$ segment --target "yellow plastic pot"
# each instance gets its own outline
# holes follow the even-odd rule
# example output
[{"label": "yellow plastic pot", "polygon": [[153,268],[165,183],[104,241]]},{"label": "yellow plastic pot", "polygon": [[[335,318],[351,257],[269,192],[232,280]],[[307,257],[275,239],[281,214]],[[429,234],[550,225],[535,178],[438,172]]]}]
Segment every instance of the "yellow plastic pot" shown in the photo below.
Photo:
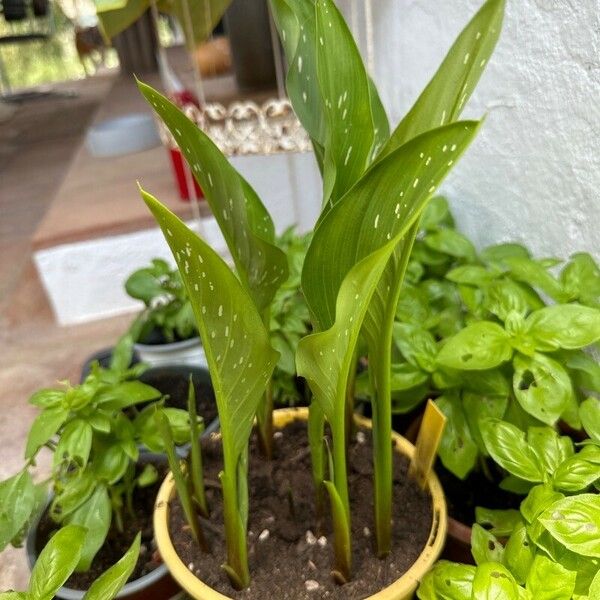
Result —
[{"label": "yellow plastic pot", "polygon": [[[389,586],[369,597],[369,600],[403,600],[412,598],[420,580],[431,568],[443,549],[447,528],[447,516],[445,499],[440,483],[433,472],[428,479],[428,486],[433,502],[433,522],[428,541],[420,555],[408,571]],[[178,556],[169,536],[168,525],[169,502],[175,493],[173,477],[169,474],[161,486],[157,499],[154,512],[154,530],[159,552],[172,575],[186,592],[196,600],[232,600],[224,595],[206,585],[191,572]],[[294,420],[307,420],[309,410],[305,408],[275,410],[274,415],[274,424],[279,430]],[[410,458],[414,452],[414,446],[400,435],[393,433],[392,435],[397,451]],[[366,428],[371,428],[371,421],[357,416],[356,423]]]}]

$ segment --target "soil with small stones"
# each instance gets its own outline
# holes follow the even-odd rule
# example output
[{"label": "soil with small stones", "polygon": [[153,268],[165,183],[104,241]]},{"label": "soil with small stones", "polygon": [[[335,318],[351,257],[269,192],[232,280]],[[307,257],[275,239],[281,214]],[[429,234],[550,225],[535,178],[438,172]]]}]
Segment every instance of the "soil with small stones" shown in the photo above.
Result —
[{"label": "soil with small stones", "polygon": [[395,452],[393,497],[394,519],[392,531],[393,551],[386,559],[378,559],[374,552],[372,478],[372,449],[369,431],[361,431],[350,445],[348,463],[352,521],[353,557],[353,580],[342,586],[337,585],[331,578],[333,538],[329,529],[320,538],[314,510],[314,492],[305,422],[295,422],[275,434],[274,461],[268,462],[259,457],[255,439],[251,442],[249,490],[250,504],[248,548],[252,581],[249,588],[240,592],[234,591],[220,566],[226,557],[223,529],[222,497],[217,479],[222,463],[220,441],[214,436],[203,441],[203,455],[208,499],[212,513],[209,521],[202,519],[203,528],[211,546],[212,554],[202,554],[191,538],[181,506],[176,499],[172,501],[169,513],[169,526],[174,545],[182,560],[194,574],[211,587],[231,598],[294,600],[325,598],[333,600],[358,600],[376,593],[400,577],[415,561],[428,541],[433,519],[431,497],[407,477],[408,460]]},{"label": "soil with small stones", "polygon": [[[133,581],[149,573],[162,564],[162,560],[156,548],[153,530],[153,510],[156,497],[161,484],[168,470],[166,464],[155,464],[158,471],[158,478],[156,483],[146,488],[136,488],[133,499],[134,507],[134,516],[125,511],[123,521],[124,531],[120,532],[114,526],[114,520],[105,542],[96,555],[89,570],[81,573],[74,573],[64,585],[68,588],[78,590],[87,590],[92,583],[105,571],[113,565],[123,556],[130,546],[138,532],[141,532],[141,544],[139,557],[136,565],[128,581]],[[56,523],[49,517],[48,513],[44,513],[38,526],[38,533],[36,541],[36,552],[39,554],[47,542],[57,529]]]},{"label": "soil with small stones", "polygon": [[[170,396],[164,405],[188,411],[188,395],[189,375],[185,375],[185,369],[179,370],[170,370],[166,368],[160,367],[146,372],[140,377],[141,381],[159,390],[161,394]],[[193,378],[196,398],[197,414],[203,418],[206,427],[218,416],[214,391],[210,384]]]},{"label": "soil with small stones", "polygon": [[[518,509],[523,497],[498,488],[497,482],[491,481],[480,471],[473,471],[465,480],[461,480],[446,469],[438,462],[435,469],[446,495],[446,499],[449,515],[456,520],[470,527],[475,521],[475,508],[478,506],[495,509]],[[498,482],[501,478],[500,472],[498,473]]]}]

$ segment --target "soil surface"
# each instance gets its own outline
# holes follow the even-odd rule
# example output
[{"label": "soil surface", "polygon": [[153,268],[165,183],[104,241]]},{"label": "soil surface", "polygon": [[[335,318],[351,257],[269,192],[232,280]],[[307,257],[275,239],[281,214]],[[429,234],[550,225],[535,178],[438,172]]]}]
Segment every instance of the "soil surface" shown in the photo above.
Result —
[{"label": "soil surface", "polygon": [[[489,480],[481,471],[473,471],[465,480],[461,480],[450,472],[438,461],[435,468],[445,493],[449,516],[470,527],[475,521],[475,508],[479,506],[494,509],[518,509],[523,497],[499,488],[497,483]],[[501,478],[500,472],[498,473],[498,482]]]},{"label": "soil surface", "polygon": [[[146,488],[136,488],[133,500],[135,514],[131,515],[125,511],[123,520],[124,532],[119,532],[115,527],[111,527],[105,542],[95,557],[90,568],[87,572],[73,574],[64,585],[69,588],[77,590],[87,590],[92,583],[105,571],[113,565],[123,556],[130,546],[138,532],[142,532],[140,552],[136,566],[128,581],[132,581],[156,569],[162,562],[154,541],[153,524],[153,510],[156,497],[161,484],[168,471],[167,465],[155,465],[160,473],[156,483]],[[51,536],[57,529],[56,523],[50,518],[48,514],[44,513],[38,527],[38,537],[36,541],[36,552],[39,554]]]},{"label": "soil surface", "polygon": [[[157,367],[144,373],[139,379],[145,383],[157,389],[170,397],[164,404],[169,407],[187,410],[189,372],[183,367],[172,368],[166,367]],[[193,378],[196,397],[197,414],[203,418],[206,428],[218,416],[214,391],[211,385],[195,376]]]},{"label": "soil surface", "polygon": [[395,452],[393,502],[395,519],[393,525],[393,552],[385,559],[378,559],[374,552],[372,478],[372,449],[369,431],[360,430],[350,446],[348,462],[352,520],[353,558],[353,580],[343,586],[336,585],[331,576],[332,560],[332,537],[329,524],[324,532],[318,531],[314,509],[314,492],[305,422],[295,422],[275,434],[275,459],[270,463],[259,458],[255,440],[251,442],[249,491],[250,501],[248,548],[252,581],[249,589],[239,592],[234,591],[221,567],[226,555],[223,533],[222,500],[217,477],[221,466],[221,443],[215,436],[202,441],[208,502],[212,511],[210,521],[202,520],[205,534],[212,548],[212,555],[202,554],[192,540],[179,502],[175,499],[171,504],[169,525],[174,544],[179,555],[191,571],[211,587],[232,598],[295,600],[322,598],[334,600],[358,600],[369,596],[385,587],[401,576],[413,563],[427,543],[433,520],[431,498],[407,477],[408,460]]}]

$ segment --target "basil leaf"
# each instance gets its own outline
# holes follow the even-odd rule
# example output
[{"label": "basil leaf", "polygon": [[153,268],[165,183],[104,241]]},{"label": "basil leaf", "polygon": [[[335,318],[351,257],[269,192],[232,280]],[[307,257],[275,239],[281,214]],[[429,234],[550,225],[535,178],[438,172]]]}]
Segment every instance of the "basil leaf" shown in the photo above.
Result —
[{"label": "basil leaf", "polygon": [[506,544],[503,557],[504,563],[511,572],[519,584],[523,584],[527,577],[530,568],[535,556],[535,547],[527,535],[527,529],[523,524],[515,529]]},{"label": "basil leaf", "polygon": [[508,398],[505,396],[484,396],[465,391],[462,395],[463,408],[472,437],[477,445],[480,452],[487,456],[487,450],[481,436],[479,424],[481,419],[490,418],[503,418],[508,405]]},{"label": "basil leaf", "polygon": [[513,360],[514,369],[513,382],[513,389],[518,402],[524,410],[547,425],[554,425],[568,406],[573,397],[573,391],[570,379],[563,367],[557,362],[545,355],[537,353],[532,357],[516,354]]},{"label": "basil leaf", "polygon": [[456,369],[471,370],[469,369],[480,370],[491,369],[510,359],[513,352],[509,336],[502,327],[495,323],[483,321],[469,325],[453,337],[449,338],[442,347],[438,355],[437,360],[440,365]]},{"label": "basil leaf", "polygon": [[559,564],[542,555],[537,555],[534,560],[526,581],[526,588],[533,596],[537,600],[571,600],[575,587],[576,573],[568,570]]},{"label": "basil leaf", "polygon": [[65,396],[64,390],[58,390],[50,388],[45,389],[41,389],[37,391],[29,398],[28,402],[33,405],[43,408],[54,408],[61,404]]},{"label": "basil leaf", "polygon": [[451,229],[441,229],[432,233],[423,238],[427,247],[440,253],[449,255],[455,258],[464,259],[468,261],[474,261],[476,258],[475,248],[468,238],[456,231]]},{"label": "basil leaf", "polygon": [[0,551],[4,549],[19,533],[29,522],[36,505],[36,493],[33,481],[28,471],[24,469],[19,473],[0,483]]},{"label": "basil leaf", "polygon": [[573,455],[574,451],[572,441],[566,436],[560,437],[551,427],[529,427],[527,435],[527,439],[531,448],[536,455],[541,465],[549,475],[553,474],[560,464]]},{"label": "basil leaf", "polygon": [[571,300],[579,300],[585,304],[597,302],[600,292],[600,270],[592,257],[589,253],[577,253],[571,257],[570,261],[564,268],[560,274],[560,280],[564,290]]},{"label": "basil leaf", "polygon": [[32,571],[29,586],[28,595],[31,600],[51,600],[60,588],[72,573],[78,563],[85,533],[83,528],[75,526],[66,526],[53,535],[38,557]]},{"label": "basil leaf", "polygon": [[600,339],[600,310],[593,308],[571,304],[549,306],[534,312],[527,318],[526,323],[529,335],[536,341],[538,350],[549,351],[560,349],[576,349],[591,345]]},{"label": "basil leaf", "polygon": [[481,434],[487,450],[493,459],[503,468],[513,475],[527,481],[540,482],[544,480],[545,474],[537,457],[526,441],[524,433],[509,423],[496,419],[486,419],[481,421],[480,426]]},{"label": "basil leaf", "polygon": [[478,506],[475,510],[476,523],[480,525],[495,536],[506,537],[511,535],[517,526],[521,525],[523,521],[518,510],[508,509],[490,509]]},{"label": "basil leaf", "polygon": [[514,600],[519,598],[518,586],[512,574],[502,564],[491,562],[487,562],[477,567],[473,581],[473,587],[472,600]]},{"label": "basil leaf", "polygon": [[520,506],[520,511],[523,516],[529,523],[533,523],[536,518],[547,508],[565,496],[561,493],[554,491],[550,483],[533,487],[526,498],[522,502]]},{"label": "basil leaf", "polygon": [[91,425],[82,419],[74,419],[65,426],[61,434],[53,456],[53,463],[55,468],[64,461],[70,463],[75,462],[80,468],[84,468],[87,464],[91,449],[92,443],[93,433]]},{"label": "basil leaf", "polygon": [[113,411],[118,411],[133,405],[154,400],[159,398],[161,394],[158,390],[150,386],[139,381],[127,381],[109,386],[102,390],[100,392],[95,399],[98,405],[103,409]]},{"label": "basil leaf", "polygon": [[454,220],[447,201],[443,196],[434,196],[423,212],[420,225],[423,230],[434,230],[439,226],[454,227]]},{"label": "basil leaf", "polygon": [[600,495],[594,494],[580,494],[578,495],[564,498],[558,501],[545,510],[539,517],[539,521],[550,534],[554,538],[561,543],[568,549],[578,554],[585,556],[600,558]]},{"label": "basil leaf", "polygon": [[70,525],[77,525],[86,529],[86,531],[79,561],[77,564],[77,571],[85,571],[89,569],[93,559],[105,540],[110,526],[112,511],[111,504],[107,489],[104,485],[99,485],[87,501],[84,503],[68,517],[67,522]]},{"label": "basil leaf", "polygon": [[600,443],[600,399],[589,397],[580,404],[579,413],[583,427],[590,437],[597,442]]},{"label": "basil leaf", "polygon": [[435,360],[437,353],[436,343],[434,337],[427,331],[416,325],[395,322],[393,328],[393,336],[394,342],[405,359],[412,365],[428,372],[432,372],[436,369]]},{"label": "basil leaf", "polygon": [[479,565],[488,562],[497,562],[502,563],[503,559],[504,549],[502,545],[494,535],[479,525],[475,523],[472,528],[471,539],[471,552],[476,564]]},{"label": "basil leaf", "polygon": [[454,563],[445,560],[441,560],[435,564],[433,568],[424,577],[417,591],[417,597],[421,600],[471,600],[472,586],[476,568],[473,566]]},{"label": "basil leaf", "polygon": [[478,287],[482,287],[493,281],[497,275],[488,270],[484,267],[477,265],[463,265],[453,269],[446,274],[446,278],[456,283],[470,285]]},{"label": "basil leaf", "polygon": [[579,456],[573,456],[561,464],[556,470],[554,474],[553,481],[554,487],[559,490],[567,492],[577,492],[586,489],[600,478],[600,466],[585,460]]},{"label": "basil leaf", "polygon": [[547,270],[543,265],[530,258],[514,256],[509,258],[507,257],[504,261],[508,268],[511,275],[517,280],[540,290],[558,302],[562,302],[567,300],[560,284]]},{"label": "basil leaf", "polygon": [[53,437],[64,423],[69,415],[69,410],[61,407],[45,408],[35,419],[29,431],[26,445],[25,458],[29,459],[33,457],[41,447]]},{"label": "basil leaf", "polygon": [[485,248],[480,252],[480,257],[485,263],[497,265],[503,268],[505,259],[515,257],[527,259],[530,258],[529,250],[524,246],[514,243],[502,243],[500,244],[492,245]]},{"label": "basil leaf", "polygon": [[435,403],[448,419],[443,432],[438,452],[444,466],[460,479],[464,479],[475,466],[478,454],[477,446],[472,438],[461,401],[457,394],[448,394],[438,398]]},{"label": "basil leaf", "polygon": [[131,546],[123,557],[94,581],[83,597],[83,600],[112,600],[118,593],[128,580],[137,562],[139,554],[141,538],[141,534],[138,532]]}]

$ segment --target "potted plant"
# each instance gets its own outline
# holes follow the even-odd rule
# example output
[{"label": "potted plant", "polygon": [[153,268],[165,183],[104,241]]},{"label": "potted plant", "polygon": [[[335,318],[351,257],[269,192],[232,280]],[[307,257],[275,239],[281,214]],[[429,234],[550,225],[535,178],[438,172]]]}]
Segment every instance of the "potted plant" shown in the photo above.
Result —
[{"label": "potted plant", "polygon": [[[432,194],[476,134],[479,123],[455,121],[492,50],[499,31],[503,2],[489,1],[471,23],[413,109],[391,136],[384,111],[344,21],[332,2],[273,3],[275,17],[290,63],[287,90],[313,141],[325,181],[323,209],[302,269],[302,289],[310,310],[314,333],[300,340],[296,358],[297,372],[307,380],[313,395],[309,411],[275,415],[278,440],[290,435],[288,421],[307,420],[308,442],[278,445],[277,451],[290,447],[311,458],[304,472],[307,484],[314,483],[315,503],[304,529],[324,524],[325,502],[329,497],[333,524],[334,576],[304,581],[289,594],[319,588],[351,598],[353,593],[378,597],[408,597],[442,545],[446,516],[435,477],[428,477],[426,486],[433,497],[414,501],[427,510],[407,573],[393,566],[385,581],[373,581],[361,574],[352,584],[351,543],[364,550],[370,546],[371,527],[357,535],[350,518],[367,499],[349,483],[347,453],[367,451],[366,465],[371,463],[370,436],[373,440],[375,526],[371,525],[381,560],[394,561],[395,528],[391,526],[392,499],[397,491],[392,471],[413,452],[404,440],[392,445],[389,370],[394,311],[420,216]],[[198,555],[186,565],[173,547],[188,558],[177,539],[180,532],[198,530],[195,516],[174,498],[173,478],[167,478],[157,502],[155,521],[161,549],[175,576],[195,598],[224,597],[250,584],[249,553],[260,553],[259,543],[271,538],[266,527],[248,546],[247,525],[255,519],[247,491],[257,489],[252,470],[248,479],[248,461],[257,461],[248,449],[253,420],[276,362],[263,313],[286,277],[285,258],[273,242],[272,220],[249,185],[235,172],[211,141],[165,98],[142,83],[141,91],[175,136],[205,193],[226,239],[237,270],[237,278],[217,254],[162,205],[144,191],[143,196],[169,243],[191,300],[213,380],[221,424],[221,456],[207,445],[204,472],[220,471],[223,503],[210,512],[224,516],[224,532],[211,521],[200,522],[204,529]],[[353,436],[349,385],[355,362],[355,350],[361,328],[366,335],[377,394],[372,432],[359,420],[360,436]],[[215,562],[205,551],[212,541],[224,549],[226,576],[210,582],[219,594],[195,575]],[[268,568],[268,588],[259,573],[252,585],[253,594],[276,595],[291,582],[274,582],[277,569]],[[297,491],[284,480],[282,488],[290,515],[304,511],[306,483]],[[276,555],[297,550],[290,543],[276,546]],[[405,472],[401,478],[407,490],[416,485]],[[277,453],[267,469],[279,470]],[[306,565],[291,567],[295,578]],[[449,92],[449,80],[463,82]],[[180,514],[179,527],[168,521]],[[380,558],[366,551],[376,565]],[[393,521],[408,523],[406,516]],[[367,465],[366,479],[373,476]]]},{"label": "potted plant", "polygon": [[151,265],[137,270],[128,277],[125,283],[125,289],[130,297],[143,301],[145,309],[138,315],[129,328],[129,333],[135,341],[135,349],[141,360],[151,366],[185,364],[204,366],[206,363],[202,346],[194,321],[191,306],[177,269],[172,269],[168,263],[161,259],[153,259]]},{"label": "potted plant", "polygon": [[[84,528],[74,525],[66,525],[53,536],[41,552],[31,574],[28,590],[21,592],[12,591],[0,592],[0,600],[41,600],[55,597],[64,583],[76,568],[80,560],[86,532]],[[140,548],[140,534],[138,534],[130,547],[119,561],[98,577],[83,596],[83,600],[111,600],[116,597],[133,571],[139,556]]]},{"label": "potted plant", "polygon": [[597,426],[600,422],[600,408],[589,403],[584,410],[591,438],[587,444],[575,451],[572,440],[566,436],[560,436],[551,426],[530,427],[526,434],[511,424],[498,419],[482,420],[482,433],[489,452],[510,475],[527,484],[529,491],[517,510],[501,510],[477,509],[477,523],[473,526],[471,542],[475,566],[442,561],[425,577],[418,591],[420,600],[434,600],[445,597],[467,600],[485,594],[501,599],[571,598],[592,599],[600,594],[600,497],[598,490],[600,450]]},{"label": "potted plant", "polygon": [[[150,403],[160,397],[160,392],[142,382],[127,379],[130,354],[120,348],[132,346],[124,339],[113,354],[113,369],[102,369],[96,364],[82,384],[75,386],[63,381],[58,388],[39,389],[29,401],[42,410],[33,422],[27,439],[24,469],[0,484],[1,521],[0,526],[0,549],[9,543],[18,544],[26,534],[28,557],[33,568],[45,544],[61,526],[71,525],[82,527],[85,532],[75,572],[57,593],[58,598],[81,598],[98,574],[112,564],[141,530],[143,545],[133,575],[134,580],[126,584],[118,597],[132,597],[142,592],[147,597],[165,598],[164,594],[178,590],[165,567],[153,552],[152,508],[161,473],[165,471],[166,459],[162,455],[140,454],[141,445],[162,451],[150,420],[153,409]],[[188,442],[190,426],[187,411],[165,407],[165,413],[172,425],[178,443]],[[42,448],[52,452],[51,475],[40,484],[34,484],[31,471]],[[49,485],[51,492],[49,501],[47,495]]]}]

